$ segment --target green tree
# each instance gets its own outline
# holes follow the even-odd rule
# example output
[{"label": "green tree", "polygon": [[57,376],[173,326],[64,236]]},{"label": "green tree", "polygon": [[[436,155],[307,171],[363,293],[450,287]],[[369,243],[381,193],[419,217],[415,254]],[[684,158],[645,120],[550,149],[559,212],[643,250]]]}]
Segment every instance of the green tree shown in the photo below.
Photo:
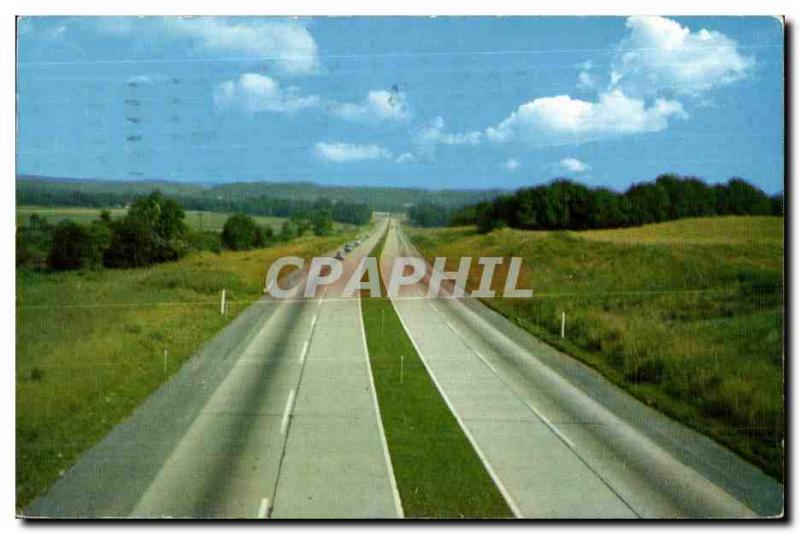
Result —
[{"label": "green tree", "polygon": [[222,237],[222,242],[225,247],[234,250],[246,250],[264,246],[266,243],[266,236],[264,232],[258,225],[252,217],[244,214],[234,214],[227,219],[223,228]]},{"label": "green tree", "polygon": [[283,222],[279,236],[279,240],[287,242],[290,241],[296,237],[298,229],[295,223],[288,219]]},{"label": "green tree", "polygon": [[88,226],[81,225],[73,221],[63,221],[55,227],[47,263],[50,267],[57,270],[66,270],[88,268],[96,268],[102,265],[103,252],[110,242],[110,232],[106,226],[99,223],[94,223]]},{"label": "green tree", "polygon": [[104,263],[110,267],[137,267],[165,261],[174,261],[186,253],[189,247],[186,240],[187,228],[183,221],[184,215],[183,208],[173,200],[165,198],[156,191],[149,195],[136,198],[129,208],[125,217],[106,223],[111,231],[110,244],[104,255]]}]

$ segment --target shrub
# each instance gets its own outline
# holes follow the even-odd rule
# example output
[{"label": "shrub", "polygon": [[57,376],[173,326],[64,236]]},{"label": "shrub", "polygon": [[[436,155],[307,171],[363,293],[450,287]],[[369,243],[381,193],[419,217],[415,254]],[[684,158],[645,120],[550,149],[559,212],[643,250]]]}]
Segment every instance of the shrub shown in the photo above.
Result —
[{"label": "shrub", "polygon": [[129,209],[126,216],[109,223],[112,234],[110,244],[103,257],[104,264],[109,267],[138,267],[160,262],[177,260],[187,252],[188,246],[185,237],[188,231],[183,221],[184,211],[174,200],[163,198],[160,193],[155,192],[147,196],[138,198]]},{"label": "shrub", "polygon": [[244,214],[234,214],[227,219],[224,226],[221,239],[223,245],[227,248],[234,250],[246,250],[265,246],[267,239],[266,232],[259,226],[252,217]]},{"label": "shrub", "polygon": [[16,264],[19,266],[27,265],[37,267],[44,267],[46,266],[52,238],[53,226],[48,223],[46,219],[35,213],[30,216],[29,224],[18,228],[16,234]]},{"label": "shrub", "polygon": [[88,268],[96,268],[102,265],[103,253],[110,241],[110,233],[107,227],[101,223],[94,223],[89,226],[84,226],[72,221],[63,221],[55,228],[47,262],[50,267],[57,270],[66,270]]}]

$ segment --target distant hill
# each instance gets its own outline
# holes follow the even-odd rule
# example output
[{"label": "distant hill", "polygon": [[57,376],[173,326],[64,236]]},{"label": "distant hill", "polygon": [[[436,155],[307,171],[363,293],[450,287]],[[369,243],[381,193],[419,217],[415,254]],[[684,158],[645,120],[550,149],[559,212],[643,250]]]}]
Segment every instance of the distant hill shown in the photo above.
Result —
[{"label": "distant hill", "polygon": [[132,198],[158,189],[163,193],[193,205],[205,201],[216,201],[236,204],[252,199],[262,197],[292,201],[315,201],[323,198],[335,202],[363,203],[378,211],[403,211],[412,205],[425,202],[455,208],[491,199],[505,191],[499,189],[485,190],[429,190],[418,188],[372,187],[364,186],[331,186],[305,182],[248,182],[217,184],[187,183],[156,180],[118,181],[94,179],[75,179],[20,175],[17,178],[17,202],[22,204],[114,206],[127,203]]}]

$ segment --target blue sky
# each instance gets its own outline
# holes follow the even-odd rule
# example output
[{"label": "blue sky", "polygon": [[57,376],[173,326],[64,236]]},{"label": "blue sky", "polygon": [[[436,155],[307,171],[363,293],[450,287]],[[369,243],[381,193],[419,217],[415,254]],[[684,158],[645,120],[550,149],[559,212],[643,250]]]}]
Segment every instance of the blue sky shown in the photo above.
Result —
[{"label": "blue sky", "polygon": [[783,190],[783,29],[774,18],[627,18],[618,17],[440,18],[25,18],[18,21],[18,173],[56,176],[117,179],[153,178],[203,182],[307,180],[325,184],[390,185],[435,188],[512,188],[545,182],[557,176],[617,189],[670,172],[695,175],[714,183],[739,175],[771,193]]}]

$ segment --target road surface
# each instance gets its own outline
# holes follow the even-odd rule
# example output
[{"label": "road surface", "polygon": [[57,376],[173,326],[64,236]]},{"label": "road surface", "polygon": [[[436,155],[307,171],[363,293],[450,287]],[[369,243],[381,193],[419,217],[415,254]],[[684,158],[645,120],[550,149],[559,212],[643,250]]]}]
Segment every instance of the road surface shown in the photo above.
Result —
[{"label": "road surface", "polygon": [[[43,497],[35,501],[25,513],[30,516],[66,517],[343,518],[382,518],[402,515],[372,382],[358,298],[341,299],[342,281],[318,293],[318,298],[278,301],[267,298],[250,307],[185,365],[178,374],[151,396],[136,412],[87,453]],[[370,251],[386,227],[382,223],[344,262],[344,281],[362,257]]]},{"label": "road surface", "polygon": [[[772,516],[782,513],[783,486],[721,446],[636,401],[591,370],[542,343],[473,299],[453,299],[445,287],[436,298],[426,298],[428,275],[420,283],[403,288],[394,303],[403,324],[440,391],[474,443],[493,477],[517,516],[536,518],[710,518]],[[381,260],[382,272],[389,273],[395,256],[419,256],[396,223],[392,223]]]},{"label": "road surface", "polygon": [[[394,518],[403,516],[374,391],[358,298],[342,298],[342,289],[357,263],[390,227],[381,261],[385,275],[397,255],[418,255],[397,224],[382,222],[344,261],[344,277],[312,299],[261,300],[243,312],[128,418],[88,452],[24,513],[33,517]],[[721,446],[636,401],[589,368],[547,346],[472,299],[451,299],[445,287],[437,299],[424,298],[427,278],[392,299],[403,324],[439,390],[516,516],[527,518],[602,518],[749,517],[778,515],[782,512],[783,487]]]}]

